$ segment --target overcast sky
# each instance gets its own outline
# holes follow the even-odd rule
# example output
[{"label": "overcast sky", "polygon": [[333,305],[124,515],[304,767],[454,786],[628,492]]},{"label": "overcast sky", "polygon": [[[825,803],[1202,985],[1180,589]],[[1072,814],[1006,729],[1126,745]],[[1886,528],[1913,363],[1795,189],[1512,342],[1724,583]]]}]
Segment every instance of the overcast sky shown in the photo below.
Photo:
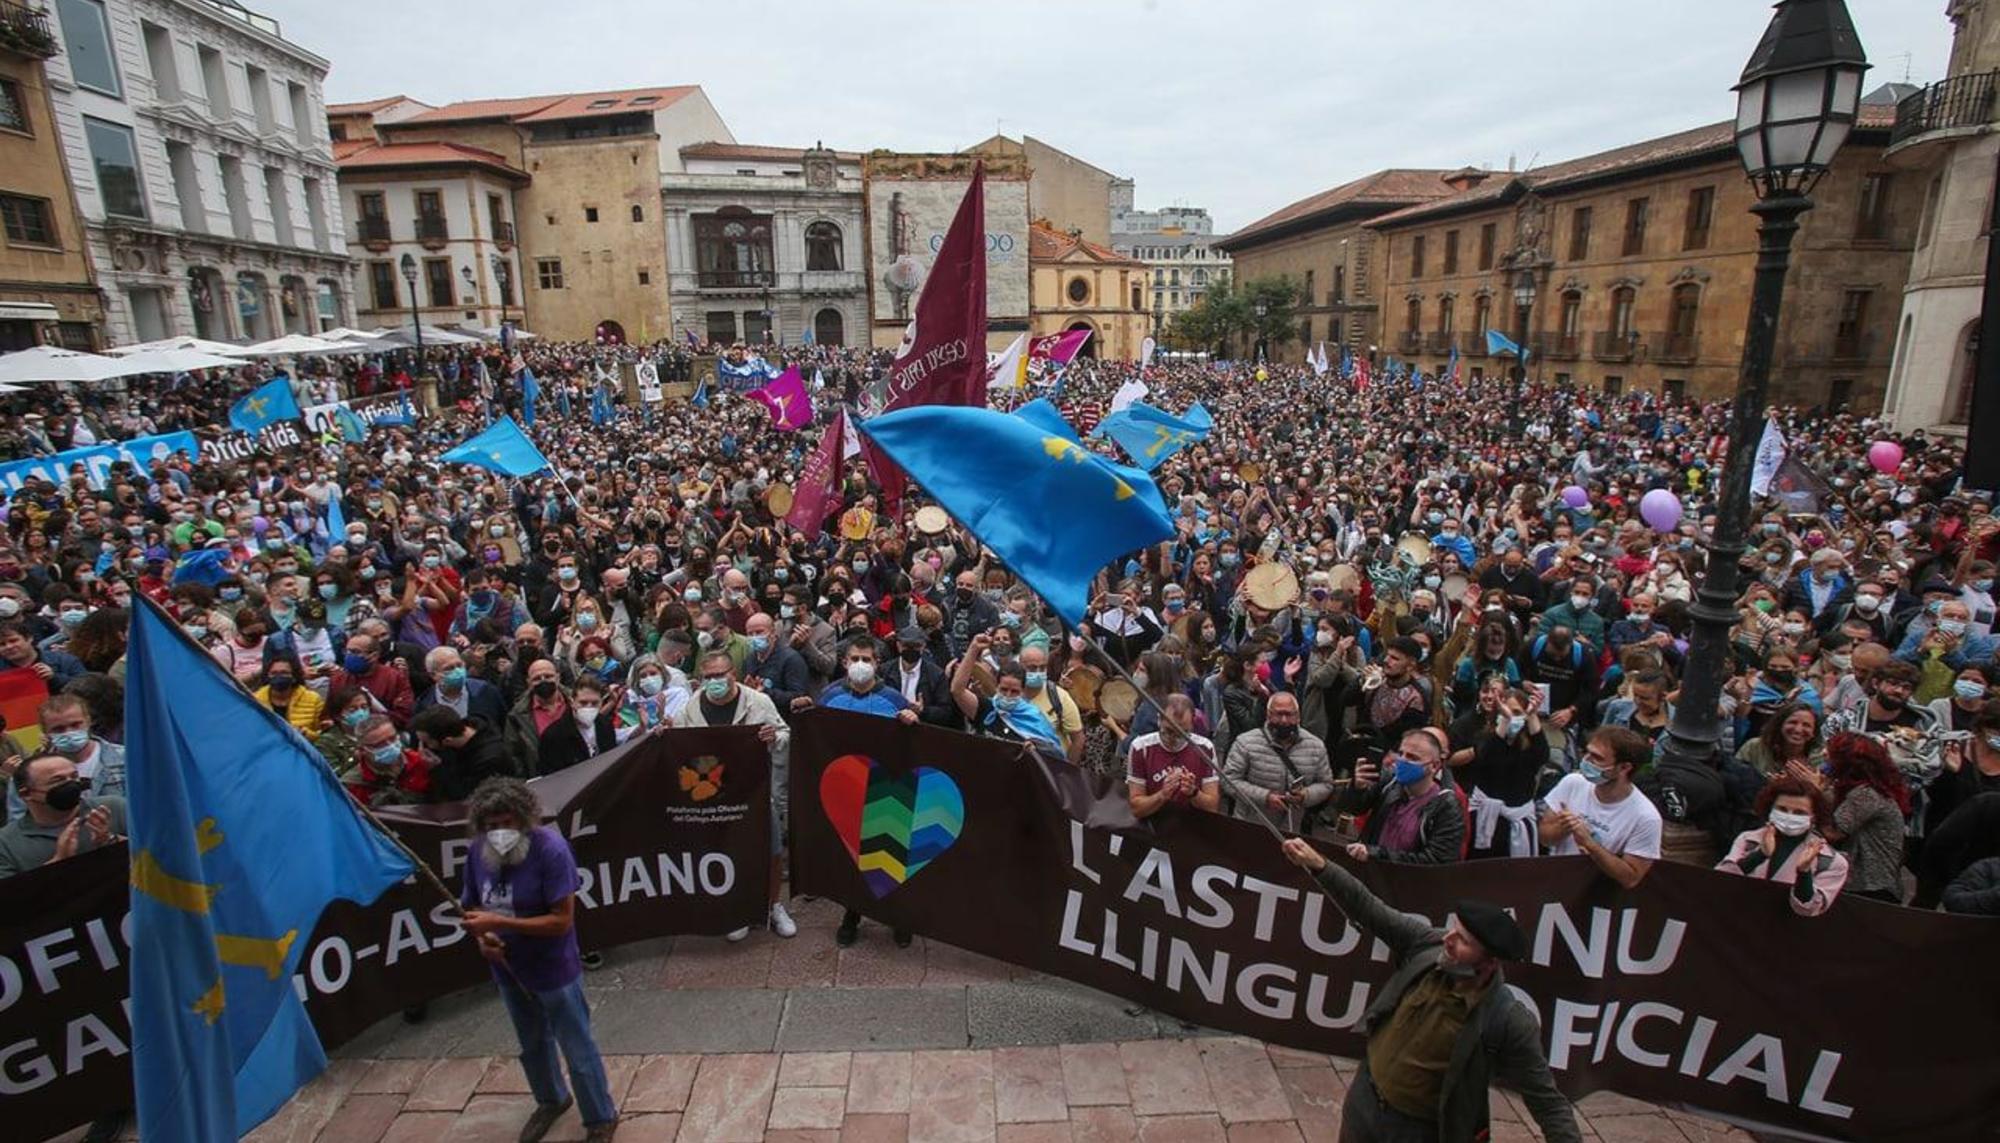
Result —
[{"label": "overcast sky", "polygon": [[[1206,205],[1224,233],[1304,196],[1382,167],[1553,162],[1732,116],[1734,83],[1771,14],[1760,0],[1053,0],[751,0],[693,5],[680,0],[484,0],[476,5],[410,0],[248,0],[282,22],[287,38],[331,60],[329,103],[401,93],[429,102],[689,83],[701,85],[740,143],[952,151],[1001,132],[1032,135],[1135,182],[1138,206]],[[1942,78],[1951,41],[1944,0],[1848,0],[1873,68],[1865,84]]]}]

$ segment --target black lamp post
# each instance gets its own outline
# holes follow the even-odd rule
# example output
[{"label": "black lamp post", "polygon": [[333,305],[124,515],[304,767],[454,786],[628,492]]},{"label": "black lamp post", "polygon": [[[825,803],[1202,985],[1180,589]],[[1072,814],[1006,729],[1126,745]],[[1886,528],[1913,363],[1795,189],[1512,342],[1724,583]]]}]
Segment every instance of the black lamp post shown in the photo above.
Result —
[{"label": "black lamp post", "polygon": [[421,375],[423,368],[423,344],[418,304],[417,286],[418,270],[415,258],[410,253],[403,253],[399,262],[401,273],[409,287],[410,292],[413,329],[416,341],[415,353],[416,357],[416,372]]},{"label": "black lamp post", "polygon": [[1268,307],[1266,303],[1260,300],[1254,304],[1254,312],[1256,319],[1256,334],[1255,351],[1257,359],[1261,361],[1267,357],[1264,322],[1268,312]]},{"label": "black lamp post", "polygon": [[503,346],[507,343],[508,317],[508,301],[511,290],[511,265],[508,259],[497,253],[491,256],[491,263],[498,289],[501,311],[499,327]]},{"label": "black lamp post", "polygon": [[1533,268],[1524,268],[1516,276],[1512,293],[1516,308],[1518,329],[1517,356],[1518,382],[1525,382],[1527,378],[1526,365],[1533,307],[1538,293]]},{"label": "black lamp post", "polygon": [[1666,754],[1687,763],[1709,765],[1722,737],[1719,710],[1731,626],[1737,621],[1740,571],[1750,513],[1750,479],[1766,413],[1766,392],[1791,245],[1799,226],[1798,217],[1813,205],[1807,195],[1828,169],[1854,123],[1866,59],[1843,0],[1781,0],[1736,89],[1740,97],[1735,143],[1757,197],[1760,248],[1732,418],[1724,480],[1710,539],[1706,572],[1690,612],[1693,627],[1679,703],[1669,724]]}]

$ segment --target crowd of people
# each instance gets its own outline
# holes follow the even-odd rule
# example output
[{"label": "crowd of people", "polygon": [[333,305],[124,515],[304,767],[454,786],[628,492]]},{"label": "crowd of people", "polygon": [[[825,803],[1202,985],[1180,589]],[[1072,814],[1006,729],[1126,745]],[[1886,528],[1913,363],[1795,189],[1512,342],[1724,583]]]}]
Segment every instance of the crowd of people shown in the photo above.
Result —
[{"label": "crowd of people", "polygon": [[[429,406],[415,422],[217,461],[179,454],[24,483],[7,497],[0,553],[0,674],[45,692],[31,749],[0,741],[8,794],[0,877],[59,861],[124,833],[122,707],[126,629],[135,594],[159,604],[241,684],[315,746],[359,800],[375,805],[470,800],[483,839],[467,922],[490,957],[538,940],[575,943],[567,921],[517,920],[487,907],[516,868],[560,865],[517,780],[553,773],[667,726],[754,725],[773,755],[774,846],[784,846],[790,722],[820,706],[1016,739],[1122,787],[1135,816],[1221,812],[1337,843],[1354,862],[1448,863],[1578,853],[1627,888],[1663,859],[1781,883],[1793,912],[1823,914],[1843,895],[1970,913],[2000,913],[2000,707],[1992,589],[2000,530],[1988,499],[1958,487],[1959,446],[1911,434],[1893,472],[1870,466],[1882,427],[1844,412],[1776,410],[1792,454],[1826,483],[1825,501],[1798,512],[1760,501],[1728,649],[1719,746],[1709,758],[1668,750],[1726,443],[1727,407],[1484,377],[1358,384],[1301,368],[1182,359],[1152,366],[1078,358],[1050,396],[1083,433],[1134,380],[1174,413],[1202,402],[1214,428],[1154,473],[1177,535],[1101,571],[1088,620],[1067,625],[963,526],[919,516],[923,495],[892,496],[849,460],[824,529],[791,527],[781,511],[825,425],[886,372],[888,353],[815,346],[763,351],[813,379],[817,425],[789,433],[720,381],[687,396],[702,351],[743,362],[744,347],[531,345],[433,349],[427,359],[329,358],[10,398],[0,406],[0,439],[13,459],[170,430],[225,435],[231,403],[285,365],[303,405],[405,390]],[[562,1087],[553,1054],[581,1000],[562,955],[544,952],[534,971],[545,1019],[511,1003],[545,1111]],[[499,415],[519,417],[554,469],[520,479],[439,458]],[[1471,965],[1518,935],[1490,917],[1484,927],[1399,934],[1433,961]],[[1675,527],[1655,530],[1637,508],[1653,489],[1672,490],[1684,507]],[[768,928],[795,936],[774,861]],[[1315,850],[1286,852],[1368,910]],[[625,377],[650,360],[667,390],[649,401]],[[599,1120],[612,1113],[586,1073],[574,1082]],[[1061,536],[1065,506],[1047,504],[1044,527]],[[859,940],[860,915],[848,913],[837,940]]]}]

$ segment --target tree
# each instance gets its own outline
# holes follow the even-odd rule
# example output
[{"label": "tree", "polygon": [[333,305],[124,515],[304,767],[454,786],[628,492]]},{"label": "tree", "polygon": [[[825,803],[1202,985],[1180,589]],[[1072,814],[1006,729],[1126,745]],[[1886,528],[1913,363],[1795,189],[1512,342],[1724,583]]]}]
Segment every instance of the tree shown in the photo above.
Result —
[{"label": "tree", "polygon": [[[1207,347],[1220,356],[1227,356],[1232,345],[1244,356],[1250,355],[1260,340],[1268,351],[1296,337],[1298,290],[1286,276],[1268,276],[1237,284],[1227,275],[1217,275],[1201,300],[1175,316],[1170,336],[1187,345]],[[1266,311],[1260,319],[1256,311],[1260,302]]]}]

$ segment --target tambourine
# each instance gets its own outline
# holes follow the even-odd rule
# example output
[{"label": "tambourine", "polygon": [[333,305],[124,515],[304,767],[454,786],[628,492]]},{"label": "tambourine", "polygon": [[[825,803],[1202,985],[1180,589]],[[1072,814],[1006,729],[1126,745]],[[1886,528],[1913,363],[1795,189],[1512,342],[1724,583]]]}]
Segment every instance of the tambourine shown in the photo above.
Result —
[{"label": "tambourine", "polygon": [[1062,685],[1076,702],[1081,713],[1095,713],[1099,708],[1099,695],[1104,682],[1104,673],[1098,668],[1083,663],[1072,667],[1062,679]]},{"label": "tambourine", "polygon": [[875,517],[872,511],[863,507],[856,507],[848,510],[840,516],[839,529],[840,535],[845,539],[851,541],[859,541],[867,539],[874,527]]},{"label": "tambourine", "polygon": [[764,498],[768,510],[774,518],[782,519],[790,512],[795,500],[794,492],[787,484],[774,484],[765,491]]},{"label": "tambourine", "polygon": [[1300,597],[1300,586],[1296,575],[1288,565],[1276,562],[1260,563],[1245,575],[1245,590],[1251,602],[1264,611],[1276,612],[1288,607]]},{"label": "tambourine", "polygon": [[975,694],[984,698],[992,698],[997,692],[997,674],[983,663],[975,663],[970,667],[969,689]]},{"label": "tambourine", "polygon": [[1140,692],[1134,685],[1122,678],[1114,678],[1104,682],[1096,696],[1097,708],[1101,713],[1122,723],[1129,723],[1138,708],[1141,698]]},{"label": "tambourine", "polygon": [[943,508],[935,505],[927,505],[918,509],[914,515],[914,524],[919,532],[926,535],[936,535],[944,533],[949,528],[950,518]]},{"label": "tambourine", "polygon": [[1361,574],[1352,564],[1342,563],[1328,569],[1329,590],[1344,590],[1350,593],[1358,593],[1361,585]]}]

